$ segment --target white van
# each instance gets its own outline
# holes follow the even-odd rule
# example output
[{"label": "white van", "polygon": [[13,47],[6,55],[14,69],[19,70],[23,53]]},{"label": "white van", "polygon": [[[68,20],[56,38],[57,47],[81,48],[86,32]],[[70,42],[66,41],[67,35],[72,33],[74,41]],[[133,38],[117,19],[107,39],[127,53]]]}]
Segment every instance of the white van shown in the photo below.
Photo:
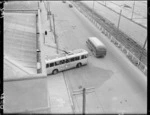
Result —
[{"label": "white van", "polygon": [[91,50],[95,57],[104,57],[106,54],[106,47],[98,38],[94,37],[89,37],[87,41],[86,42],[89,49]]}]

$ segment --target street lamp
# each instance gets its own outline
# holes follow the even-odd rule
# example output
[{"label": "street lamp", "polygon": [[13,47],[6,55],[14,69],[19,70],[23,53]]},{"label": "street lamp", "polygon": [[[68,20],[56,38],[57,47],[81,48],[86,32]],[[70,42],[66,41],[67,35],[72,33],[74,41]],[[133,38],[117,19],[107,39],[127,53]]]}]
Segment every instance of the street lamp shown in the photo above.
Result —
[{"label": "street lamp", "polygon": [[119,30],[119,26],[121,17],[122,9],[120,11],[118,23],[117,27]]},{"label": "street lamp", "polygon": [[48,4],[49,8],[48,6],[49,12],[48,10],[49,17],[50,27],[50,31],[52,31],[52,27],[51,20],[51,16],[50,5],[50,1],[48,1]]},{"label": "street lamp", "polygon": [[93,1],[93,8],[92,13],[92,17],[93,19],[93,15],[94,7],[94,0]]},{"label": "street lamp", "polygon": [[135,0],[133,4],[132,11],[131,19],[132,21],[134,10],[135,2]]},{"label": "street lamp", "polygon": [[141,61],[142,59],[143,54],[145,46],[146,46],[147,42],[147,37],[146,37],[142,50],[142,52],[141,52],[139,60]]},{"label": "street lamp", "polygon": [[122,13],[122,9],[126,6],[124,5],[122,5],[120,10],[118,23],[117,27],[119,30],[120,21]]}]

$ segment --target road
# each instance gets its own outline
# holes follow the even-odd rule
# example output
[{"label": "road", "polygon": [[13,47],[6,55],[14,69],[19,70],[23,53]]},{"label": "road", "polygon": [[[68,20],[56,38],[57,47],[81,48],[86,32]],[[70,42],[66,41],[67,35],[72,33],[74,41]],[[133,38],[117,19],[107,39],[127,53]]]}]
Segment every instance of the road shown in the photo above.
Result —
[{"label": "road", "polygon": [[[77,69],[68,70],[63,72],[65,80],[66,80],[70,90],[71,94],[73,94],[73,90],[77,90],[83,87],[87,88],[94,87],[93,92],[86,94],[87,101],[86,104],[86,113],[146,113],[147,109],[147,80],[145,76],[124,56],[121,51],[120,51],[112,44],[109,41],[106,37],[102,35],[96,27],[74,8],[69,8],[68,3],[70,2],[63,3],[60,1],[50,1],[50,9],[53,14],[54,12],[55,18],[56,31],[59,47],[60,49],[71,50],[75,49],[82,48],[88,51],[90,55],[88,59],[88,65]],[[103,41],[107,48],[107,53],[106,57],[102,58],[96,58],[91,54],[86,45],[86,41],[89,36],[94,36],[98,38]],[[75,108],[76,113],[82,113],[82,94],[79,95],[72,95],[72,97]]]}]

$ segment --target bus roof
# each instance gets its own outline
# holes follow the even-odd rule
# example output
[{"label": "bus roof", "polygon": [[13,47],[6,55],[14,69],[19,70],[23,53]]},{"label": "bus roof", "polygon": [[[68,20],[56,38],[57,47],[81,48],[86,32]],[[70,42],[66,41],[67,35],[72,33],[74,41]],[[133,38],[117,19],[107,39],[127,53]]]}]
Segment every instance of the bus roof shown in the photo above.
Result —
[{"label": "bus roof", "polygon": [[65,59],[67,57],[73,57],[74,55],[72,54],[76,54],[76,56],[78,56],[84,54],[88,54],[88,52],[86,50],[82,49],[78,49],[76,50],[70,51],[67,53],[63,53],[56,55],[48,57],[45,58],[45,62],[48,63],[46,62],[51,62],[56,61],[60,59],[61,61],[61,59]]},{"label": "bus roof", "polygon": [[97,47],[101,47],[99,46],[105,47],[105,46],[98,38],[94,37],[89,37],[89,40]]}]

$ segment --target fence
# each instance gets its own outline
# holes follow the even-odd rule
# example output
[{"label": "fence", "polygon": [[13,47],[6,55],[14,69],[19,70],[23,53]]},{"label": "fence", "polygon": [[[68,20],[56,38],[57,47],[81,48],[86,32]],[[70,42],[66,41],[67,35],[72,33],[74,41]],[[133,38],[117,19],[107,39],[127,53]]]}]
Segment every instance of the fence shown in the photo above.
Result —
[{"label": "fence", "polygon": [[84,11],[79,7],[76,5],[77,4],[72,2],[77,9],[86,17],[100,30],[100,32],[104,34],[111,42],[112,43],[122,51],[133,64],[137,67],[146,75],[147,75],[147,66],[140,61],[136,56],[135,57],[133,53],[132,53],[123,45],[112,35],[106,30],[105,29],[104,27],[103,27],[98,23],[90,16]]}]

